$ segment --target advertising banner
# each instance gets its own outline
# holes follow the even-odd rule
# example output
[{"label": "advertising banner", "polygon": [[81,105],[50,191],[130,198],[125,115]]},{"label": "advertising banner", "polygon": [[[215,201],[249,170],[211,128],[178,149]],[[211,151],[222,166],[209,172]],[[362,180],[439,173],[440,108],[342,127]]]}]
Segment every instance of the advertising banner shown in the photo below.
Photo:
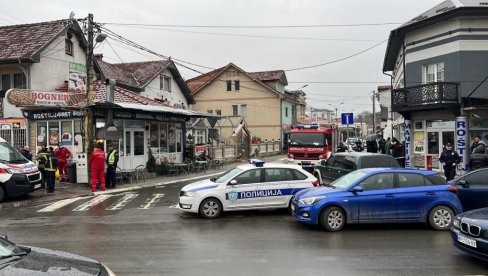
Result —
[{"label": "advertising banner", "polygon": [[405,166],[406,168],[410,168],[412,164],[411,159],[412,161],[413,155],[411,151],[411,129],[412,121],[410,120],[405,120],[405,134],[404,132],[405,140]]},{"label": "advertising banner", "polygon": [[74,93],[81,93],[85,94],[86,93],[87,81],[87,68],[85,65],[71,62],[69,62],[69,76],[68,91]]},{"label": "advertising banner", "polygon": [[462,174],[467,173],[468,169],[469,148],[467,138],[468,140],[468,122],[466,117],[456,117],[456,149],[458,153],[462,160],[457,169],[457,173]]},{"label": "advertising banner", "polygon": [[51,92],[37,91],[26,89],[11,89],[6,92],[6,97],[9,102],[14,105],[18,107],[82,107],[86,106],[87,102],[87,98],[85,94],[80,94],[61,92]]}]

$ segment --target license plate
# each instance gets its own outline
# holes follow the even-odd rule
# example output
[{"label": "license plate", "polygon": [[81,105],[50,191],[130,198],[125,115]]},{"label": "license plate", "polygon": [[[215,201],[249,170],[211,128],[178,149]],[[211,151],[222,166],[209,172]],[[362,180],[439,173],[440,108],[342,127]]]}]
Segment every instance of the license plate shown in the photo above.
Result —
[{"label": "license plate", "polygon": [[474,248],[477,248],[476,240],[470,239],[466,237],[459,235],[458,234],[457,240],[461,243],[465,244]]},{"label": "license plate", "polygon": [[294,211],[295,211],[295,205],[292,204],[291,206],[291,210]]},{"label": "license plate", "polygon": [[312,163],[309,161],[302,161],[302,164],[307,164],[308,165]]},{"label": "license plate", "polygon": [[34,189],[37,189],[41,187],[41,184],[36,184],[35,186],[34,184]]}]

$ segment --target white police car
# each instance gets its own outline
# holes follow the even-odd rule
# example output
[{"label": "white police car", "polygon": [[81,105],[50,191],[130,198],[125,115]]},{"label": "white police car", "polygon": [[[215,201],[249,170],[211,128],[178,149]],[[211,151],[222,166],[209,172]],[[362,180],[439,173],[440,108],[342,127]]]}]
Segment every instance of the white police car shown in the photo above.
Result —
[{"label": "white police car", "polygon": [[319,183],[315,177],[297,165],[272,163],[265,164],[264,162],[257,160],[253,160],[251,164],[241,165],[234,168],[217,177],[200,181],[184,186],[180,192],[179,203],[179,208],[184,211],[198,213],[205,218],[217,218],[224,211],[275,208],[285,208],[289,207],[292,196],[297,192],[303,189],[317,187]]}]

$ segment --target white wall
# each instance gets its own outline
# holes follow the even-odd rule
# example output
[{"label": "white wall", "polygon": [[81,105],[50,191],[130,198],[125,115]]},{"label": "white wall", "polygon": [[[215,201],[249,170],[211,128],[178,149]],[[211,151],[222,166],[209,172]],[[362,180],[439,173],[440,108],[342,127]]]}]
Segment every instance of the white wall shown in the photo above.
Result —
[{"label": "white wall", "polygon": [[149,83],[145,88],[145,90],[140,94],[151,99],[156,99],[167,98],[169,102],[169,105],[173,106],[175,104],[179,104],[183,103],[188,110],[188,105],[187,101],[170,71],[166,69],[162,74],[171,77],[171,92],[160,90],[160,76],[158,76]]}]

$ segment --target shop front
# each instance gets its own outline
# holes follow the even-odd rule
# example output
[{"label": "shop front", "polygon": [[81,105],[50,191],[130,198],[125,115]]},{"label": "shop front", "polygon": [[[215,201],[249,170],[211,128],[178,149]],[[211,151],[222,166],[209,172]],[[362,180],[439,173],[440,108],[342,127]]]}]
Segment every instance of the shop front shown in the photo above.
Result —
[{"label": "shop front", "polygon": [[456,149],[455,136],[455,121],[450,120],[446,121],[421,120],[413,121],[413,166],[417,168],[428,169],[441,169],[439,158],[445,144],[450,143],[453,145],[454,149]]}]

